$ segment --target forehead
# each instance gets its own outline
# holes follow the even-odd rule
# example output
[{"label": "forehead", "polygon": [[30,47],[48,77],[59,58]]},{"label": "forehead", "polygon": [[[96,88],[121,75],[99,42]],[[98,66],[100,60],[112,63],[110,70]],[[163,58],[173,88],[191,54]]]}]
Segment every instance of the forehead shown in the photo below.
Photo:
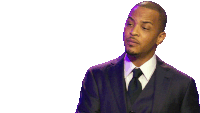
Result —
[{"label": "forehead", "polygon": [[134,18],[134,21],[138,22],[143,21],[151,21],[153,24],[158,22],[159,18],[159,13],[156,11],[148,8],[137,6],[135,6],[131,11],[129,14],[129,18],[130,16],[133,20]]}]

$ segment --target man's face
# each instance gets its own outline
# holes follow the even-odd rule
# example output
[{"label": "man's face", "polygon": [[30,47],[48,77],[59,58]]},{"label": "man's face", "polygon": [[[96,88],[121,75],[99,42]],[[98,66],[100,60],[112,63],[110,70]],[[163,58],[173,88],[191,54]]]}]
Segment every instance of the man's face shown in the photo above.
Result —
[{"label": "man's face", "polygon": [[128,20],[127,18],[126,24],[124,30],[124,34],[123,38],[126,52],[130,55],[143,55],[154,54],[156,47],[159,43],[158,40],[160,24],[159,19],[159,14],[157,11],[150,9],[142,7],[137,7],[133,8],[129,15]]}]

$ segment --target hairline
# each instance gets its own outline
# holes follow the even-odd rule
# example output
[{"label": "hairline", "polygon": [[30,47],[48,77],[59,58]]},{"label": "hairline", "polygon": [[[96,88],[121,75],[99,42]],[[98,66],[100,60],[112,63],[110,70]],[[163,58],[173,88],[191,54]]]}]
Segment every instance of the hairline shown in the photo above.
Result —
[{"label": "hairline", "polygon": [[[159,19],[158,19],[161,25],[160,28],[161,26],[160,32],[163,32],[165,29],[167,21],[167,17],[166,16],[165,17],[166,13],[164,9],[159,5],[155,3],[153,2],[149,2],[152,3],[155,5],[158,5],[158,7],[159,7],[164,11],[159,11],[159,9],[157,8],[152,7],[148,7],[147,5],[141,3],[137,4],[133,7],[133,9],[138,7],[142,7],[156,11],[159,13]],[[162,13],[165,13],[164,17],[162,14]]]}]

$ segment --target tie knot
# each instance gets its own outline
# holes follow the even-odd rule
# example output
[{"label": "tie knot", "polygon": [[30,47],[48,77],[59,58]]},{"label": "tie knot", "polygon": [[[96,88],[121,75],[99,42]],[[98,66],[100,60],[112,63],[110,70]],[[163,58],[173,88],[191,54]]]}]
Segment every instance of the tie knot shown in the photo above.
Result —
[{"label": "tie knot", "polygon": [[133,69],[133,76],[134,78],[138,78],[143,74],[140,68],[136,69]]}]

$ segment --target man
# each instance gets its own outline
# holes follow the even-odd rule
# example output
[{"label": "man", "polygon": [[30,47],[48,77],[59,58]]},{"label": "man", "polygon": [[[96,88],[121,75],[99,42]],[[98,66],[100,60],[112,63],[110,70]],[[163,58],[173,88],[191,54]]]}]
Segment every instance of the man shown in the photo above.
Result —
[{"label": "man", "polygon": [[155,54],[156,49],[158,45],[162,43],[166,36],[166,34],[164,31],[166,25],[167,19],[166,13],[163,8],[159,5],[153,2],[142,2],[133,7],[129,15],[125,25],[123,38],[125,47],[125,53],[118,58],[110,61],[106,63],[99,65],[93,67],[88,70],[84,79],[83,84],[81,92],[80,102],[76,112],[87,113],[148,113],[199,113],[199,107],[198,94],[194,79],[179,71],[159,59]]}]

